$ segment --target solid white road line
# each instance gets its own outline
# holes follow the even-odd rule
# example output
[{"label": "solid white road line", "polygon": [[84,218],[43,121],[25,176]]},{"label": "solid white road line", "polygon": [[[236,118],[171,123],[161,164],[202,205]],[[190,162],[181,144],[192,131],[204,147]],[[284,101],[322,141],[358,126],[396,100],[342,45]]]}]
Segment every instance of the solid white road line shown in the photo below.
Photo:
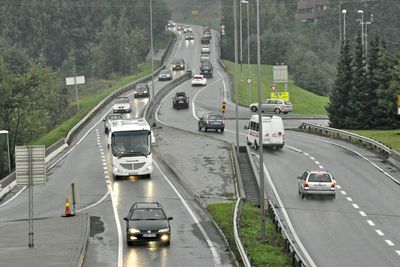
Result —
[{"label": "solid white road line", "polygon": [[164,173],[161,169],[157,162],[153,161],[153,162],[157,167],[160,171],[163,177],[173,190],[175,193],[179,198],[192,218],[203,235],[212,253],[214,258],[213,259],[215,264],[217,265],[221,264],[221,261],[216,249],[209,237],[207,233],[201,224],[199,220],[186,201],[175,186],[172,183]]}]

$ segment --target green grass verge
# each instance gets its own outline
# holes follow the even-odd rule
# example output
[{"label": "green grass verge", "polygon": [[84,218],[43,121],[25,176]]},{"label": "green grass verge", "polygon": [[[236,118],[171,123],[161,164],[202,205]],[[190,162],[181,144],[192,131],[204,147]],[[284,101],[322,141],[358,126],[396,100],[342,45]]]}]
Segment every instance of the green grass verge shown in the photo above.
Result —
[{"label": "green grass verge", "polygon": [[351,130],[351,132],[376,140],[385,144],[389,146],[393,149],[400,152],[400,129],[396,129],[398,130]]},{"label": "green grass verge", "polygon": [[[80,110],[67,120],[60,125],[55,128],[45,135],[31,143],[34,144],[39,144],[48,146],[54,143],[66,135],[70,129],[86,116],[87,113],[106,97],[110,94],[123,86],[143,77],[151,73],[151,63],[147,63],[140,66],[141,71],[132,75],[123,78],[119,80],[113,81],[108,81],[113,86],[105,88],[101,90],[96,94],[89,96],[82,97],[80,100]],[[76,107],[77,103],[72,101],[71,107]],[[161,62],[155,62],[155,68],[159,66]]]},{"label": "green grass verge", "polygon": [[[291,261],[289,255],[282,251],[284,241],[280,233],[276,231],[274,226],[268,216],[266,219],[266,231],[267,243],[260,243],[260,220],[259,209],[247,203],[245,203],[242,207],[240,232],[243,244],[251,260],[252,266],[272,266],[276,267],[285,266],[291,266]],[[222,204],[215,204],[209,205],[208,210],[211,214],[216,222],[224,233],[233,252],[240,258],[234,240],[232,221],[235,203],[224,203]]]},{"label": "green grass verge", "polygon": [[[328,104],[328,97],[319,96],[295,85],[293,81],[289,79],[288,89],[290,100],[293,105],[293,113],[299,114],[316,115],[328,115],[324,107]],[[249,74],[247,76],[247,64],[242,64],[242,83],[239,76],[237,77],[239,86],[238,94],[239,104],[247,107],[250,103],[254,103],[258,101],[257,74],[257,64],[251,64]],[[261,79],[262,97],[263,101],[270,97],[272,81],[272,65],[261,65]],[[223,61],[227,67],[230,74],[234,75],[234,63],[226,60]],[[277,84],[278,91],[280,92],[285,91],[284,84]],[[250,77],[253,83],[249,84],[246,81],[249,75]],[[236,68],[240,77],[240,67],[240,65]]]}]

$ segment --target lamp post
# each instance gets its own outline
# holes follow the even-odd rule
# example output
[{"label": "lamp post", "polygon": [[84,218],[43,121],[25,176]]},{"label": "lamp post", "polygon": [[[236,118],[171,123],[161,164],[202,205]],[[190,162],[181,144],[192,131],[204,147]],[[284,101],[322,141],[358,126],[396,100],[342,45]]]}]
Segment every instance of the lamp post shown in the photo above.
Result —
[{"label": "lamp post", "polygon": [[0,130],[0,134],[6,134],[7,136],[7,143],[8,159],[8,170],[10,174],[11,172],[11,164],[10,151],[9,136],[9,131],[5,130]]},{"label": "lamp post", "polygon": [[241,83],[243,81],[242,74],[243,73],[242,68],[243,49],[242,35],[243,30],[242,29],[242,2],[243,1],[239,0],[240,1],[239,8],[239,27],[240,45],[240,79]]},{"label": "lamp post", "polygon": [[346,16],[347,10],[345,9],[342,10],[343,18],[343,41],[347,40],[346,39]]},{"label": "lamp post", "polygon": [[262,139],[263,135],[262,126],[262,114],[261,110],[262,104],[261,78],[260,49],[260,9],[259,0],[256,0],[257,8],[257,68],[258,90],[258,105],[259,127],[259,142],[259,160],[260,158],[259,165],[260,189],[260,206],[261,228],[261,242],[265,242],[266,238],[265,225],[265,217],[264,196],[264,178],[263,165],[264,167],[263,160],[263,144]]},{"label": "lamp post", "polygon": [[363,14],[364,14],[363,10],[358,10],[357,13],[361,14],[361,26],[362,32],[361,30],[362,46],[364,50],[364,18]]},{"label": "lamp post", "polygon": [[[249,14],[249,2],[245,0],[242,0],[241,2],[242,4],[246,4],[247,22],[247,79],[251,78],[250,77],[250,33]],[[249,98],[249,102],[251,102],[251,90],[250,83],[248,83],[248,90]]]},{"label": "lamp post", "polygon": [[150,99],[154,100],[154,58],[153,41],[153,27],[152,10],[152,0],[148,0],[150,1],[150,20],[151,36],[150,40],[151,44],[150,43],[151,47],[151,73],[152,71],[151,77],[152,85],[151,90],[152,88],[152,94],[151,92],[152,98]]},{"label": "lamp post", "polygon": [[235,72],[234,87],[235,108],[236,126],[236,146],[237,152],[236,150],[237,156],[239,153],[239,139],[238,118],[238,86],[237,77],[238,53],[238,47],[237,18],[237,9],[236,4],[237,0],[233,0],[234,16],[234,49],[235,65],[234,74]]},{"label": "lamp post", "polygon": [[373,20],[373,14],[371,14],[370,21],[366,21],[365,24],[365,51],[367,57],[368,51],[368,25],[372,24]]}]

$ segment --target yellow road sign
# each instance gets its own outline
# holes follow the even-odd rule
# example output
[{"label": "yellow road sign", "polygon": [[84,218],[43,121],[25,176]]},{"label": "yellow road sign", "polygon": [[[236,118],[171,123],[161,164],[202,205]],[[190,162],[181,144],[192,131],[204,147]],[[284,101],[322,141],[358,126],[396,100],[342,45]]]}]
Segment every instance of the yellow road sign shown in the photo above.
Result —
[{"label": "yellow road sign", "polygon": [[270,97],[270,99],[276,100],[280,100],[289,101],[289,92],[271,92]]}]

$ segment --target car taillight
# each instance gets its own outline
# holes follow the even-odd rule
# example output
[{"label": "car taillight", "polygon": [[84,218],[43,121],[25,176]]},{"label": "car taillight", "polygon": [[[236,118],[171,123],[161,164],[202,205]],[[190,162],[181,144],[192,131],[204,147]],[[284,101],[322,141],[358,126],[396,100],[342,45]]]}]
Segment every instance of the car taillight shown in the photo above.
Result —
[{"label": "car taillight", "polygon": [[331,185],[331,188],[335,188],[336,186],[336,182],[334,180]]},{"label": "car taillight", "polygon": [[309,186],[307,181],[305,181],[304,184],[304,188],[308,188]]},{"label": "car taillight", "polygon": [[278,132],[278,136],[281,136],[282,134],[282,132]]}]

